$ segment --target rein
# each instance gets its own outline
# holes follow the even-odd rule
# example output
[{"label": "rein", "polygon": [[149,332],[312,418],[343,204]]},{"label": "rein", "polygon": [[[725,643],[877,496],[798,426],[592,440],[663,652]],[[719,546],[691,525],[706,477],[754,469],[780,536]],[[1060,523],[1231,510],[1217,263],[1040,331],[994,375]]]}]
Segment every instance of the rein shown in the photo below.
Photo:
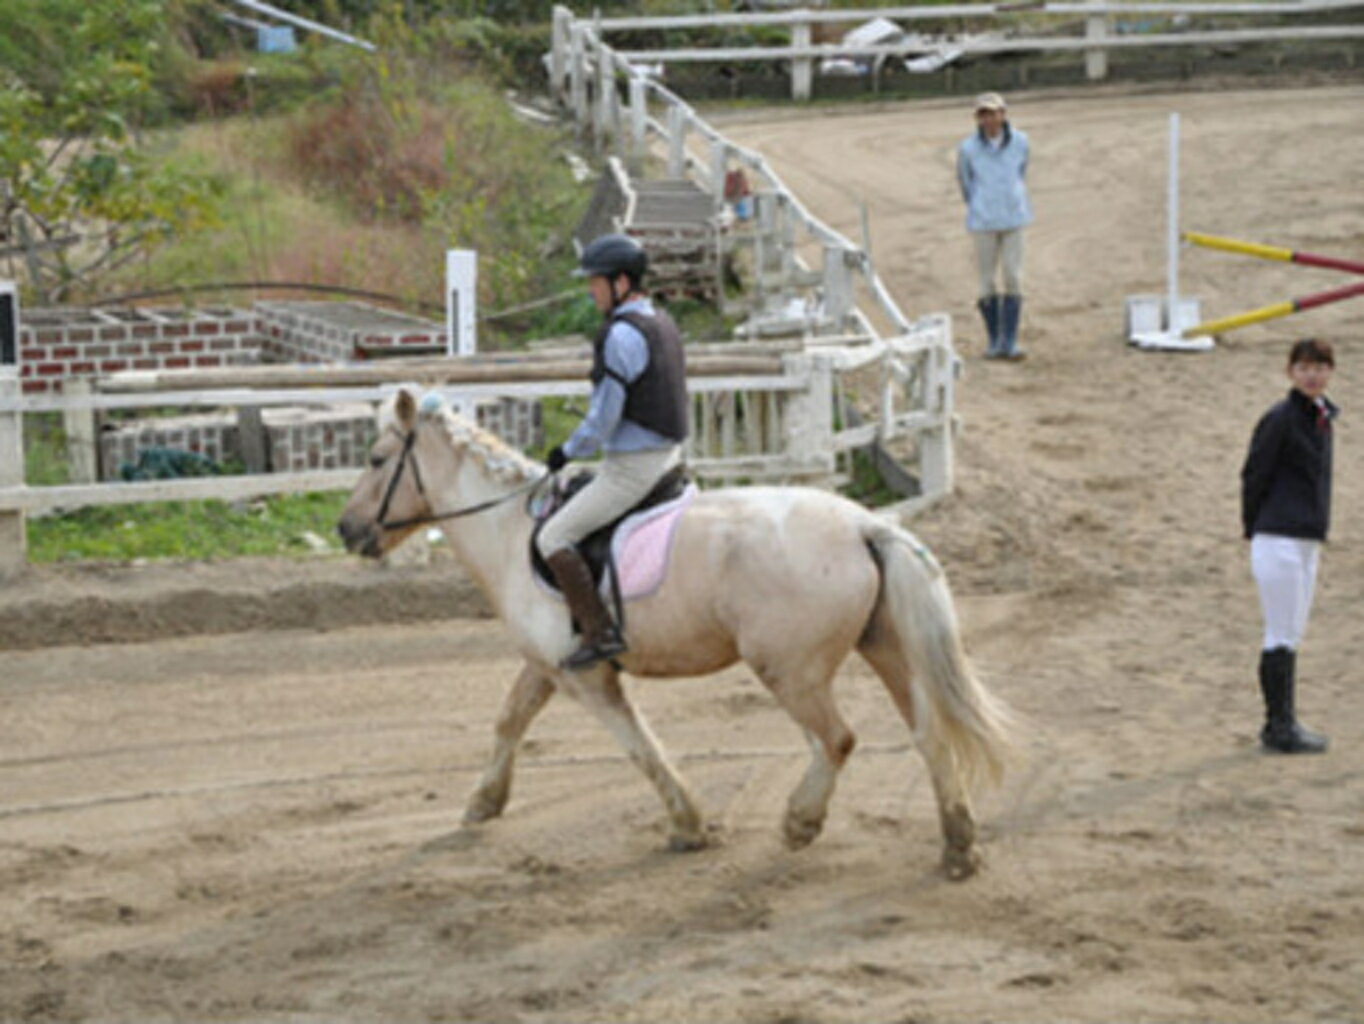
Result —
[{"label": "rein", "polygon": [[388,509],[404,470],[410,464],[418,492],[425,499],[426,493],[419,467],[412,450],[415,440],[415,429],[403,434],[394,427],[389,428],[403,437],[403,444],[397,467],[387,486],[375,522],[383,530],[393,530],[422,525],[477,514],[507,502],[521,494],[539,487],[551,474],[547,472],[500,496],[459,509],[386,522]]}]

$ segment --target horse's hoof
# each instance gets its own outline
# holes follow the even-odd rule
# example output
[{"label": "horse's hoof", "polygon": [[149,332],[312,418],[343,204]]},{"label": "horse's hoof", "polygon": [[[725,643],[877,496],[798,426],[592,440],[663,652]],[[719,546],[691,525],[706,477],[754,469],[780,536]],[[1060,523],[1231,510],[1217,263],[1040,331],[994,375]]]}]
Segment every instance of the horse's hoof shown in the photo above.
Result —
[{"label": "horse's hoof", "polygon": [[944,851],[942,865],[945,874],[950,881],[963,881],[972,877],[978,872],[983,862],[983,858],[975,846],[963,848],[948,847]]},{"label": "horse's hoof", "polygon": [[463,814],[463,823],[467,825],[473,825],[482,823],[500,816],[506,803],[478,795],[475,795],[469,802]]},{"label": "horse's hoof", "polygon": [[815,821],[802,820],[789,817],[784,820],[783,828],[785,843],[790,850],[799,850],[809,845],[818,837],[822,830],[823,820]]},{"label": "horse's hoof", "polygon": [[706,849],[710,844],[704,834],[675,834],[669,837],[667,850],[671,853],[684,853],[695,852]]}]

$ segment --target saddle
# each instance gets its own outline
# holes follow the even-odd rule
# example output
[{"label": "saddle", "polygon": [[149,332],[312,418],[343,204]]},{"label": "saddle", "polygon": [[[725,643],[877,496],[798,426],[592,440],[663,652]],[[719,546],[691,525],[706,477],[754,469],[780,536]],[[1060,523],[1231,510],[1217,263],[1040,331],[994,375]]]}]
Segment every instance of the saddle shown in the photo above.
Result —
[{"label": "saddle", "polygon": [[[610,578],[619,623],[620,591],[612,547],[612,538],[617,528],[625,521],[641,512],[682,497],[690,484],[686,466],[680,463],[664,475],[644,498],[621,516],[585,537],[576,547],[592,572],[594,584],[600,589],[604,578]],[[537,521],[530,538],[530,556],[534,572],[551,589],[558,592],[557,584],[536,543],[544,522],[595,477],[593,471],[585,471],[572,476],[561,488],[557,487],[552,498],[536,516]]]}]

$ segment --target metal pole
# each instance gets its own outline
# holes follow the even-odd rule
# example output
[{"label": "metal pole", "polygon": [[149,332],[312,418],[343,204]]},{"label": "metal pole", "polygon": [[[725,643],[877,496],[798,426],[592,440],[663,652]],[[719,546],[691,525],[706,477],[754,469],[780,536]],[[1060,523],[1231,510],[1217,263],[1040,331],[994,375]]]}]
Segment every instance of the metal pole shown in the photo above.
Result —
[{"label": "metal pole", "polygon": [[1167,293],[1166,324],[1167,330],[1176,331],[1180,329],[1178,284],[1179,268],[1179,166],[1180,160],[1179,147],[1180,133],[1178,112],[1172,112],[1169,119],[1168,199],[1167,204]]}]

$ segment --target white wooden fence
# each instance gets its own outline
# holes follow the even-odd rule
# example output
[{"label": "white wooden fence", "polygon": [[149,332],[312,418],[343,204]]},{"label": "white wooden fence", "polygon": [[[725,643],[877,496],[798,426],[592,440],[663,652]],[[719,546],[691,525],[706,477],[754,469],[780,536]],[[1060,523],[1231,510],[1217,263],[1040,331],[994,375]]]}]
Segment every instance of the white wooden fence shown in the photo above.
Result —
[{"label": "white wooden fence", "polygon": [[[619,56],[630,63],[664,64],[777,60],[791,62],[792,99],[809,100],[815,68],[820,60],[836,58],[904,58],[952,53],[967,54],[1032,53],[1083,51],[1089,80],[1103,80],[1108,74],[1108,53],[1112,49],[1222,45],[1286,41],[1320,41],[1364,38],[1364,25],[1347,20],[1335,25],[1278,25],[1262,27],[1194,28],[1191,19],[1238,19],[1329,15],[1361,8],[1364,0],[1267,0],[1256,2],[1118,2],[1095,0],[1088,2],[969,4],[868,9],[804,10],[734,14],[719,13],[645,17],[594,18],[586,23],[599,41],[614,32],[678,29],[724,29],[789,26],[790,42],[782,46],[727,46],[623,51]],[[1027,22],[1083,19],[1084,35],[1047,34],[948,38],[911,35],[891,45],[851,45],[841,42],[812,44],[812,26],[866,21],[878,17],[898,22],[943,22],[955,19],[985,19],[1009,23],[1025,17]],[[1115,18],[1176,17],[1186,22],[1167,31],[1122,35],[1115,31]],[[566,12],[566,27],[580,23]],[[571,49],[571,36],[562,37],[566,49]]]},{"label": "white wooden fence", "polygon": [[750,250],[753,316],[739,331],[754,337],[796,336],[834,370],[836,392],[858,370],[864,396],[867,376],[875,377],[875,420],[834,439],[838,450],[908,436],[910,468],[922,491],[908,511],[946,495],[952,488],[955,383],[962,365],[953,347],[950,317],[942,313],[907,319],[875,272],[869,253],[813,215],[760,155],[725,138],[682,99],[602,41],[602,28],[561,6],[554,9],[552,45],[547,61],[552,92],[572,113],[589,140],[608,161],[608,172],[693,180],[714,197],[717,216],[724,205],[725,180],[732,170],[743,170],[751,189],[752,221],[726,229],[722,242],[730,251]]},{"label": "white wooden fence", "polygon": [[[25,565],[25,515],[96,505],[213,498],[231,500],[270,494],[349,489],[359,476],[356,469],[218,476],[142,482],[93,482],[31,487],[24,482],[23,413],[60,412],[69,417],[82,411],[164,407],[253,408],[288,405],[323,406],[360,401],[378,402],[404,385],[439,391],[452,401],[587,395],[586,364],[580,346],[573,353],[546,351],[499,356],[496,362],[467,359],[365,363],[323,367],[260,366],[208,371],[184,370],[116,374],[97,382],[95,389],[76,394],[23,396],[13,367],[0,367],[0,578]],[[688,461],[702,479],[826,483],[843,477],[842,454],[871,437],[868,427],[839,428],[833,414],[840,387],[836,375],[846,360],[836,352],[805,351],[791,344],[696,345],[691,349],[688,386],[692,399]]]}]

